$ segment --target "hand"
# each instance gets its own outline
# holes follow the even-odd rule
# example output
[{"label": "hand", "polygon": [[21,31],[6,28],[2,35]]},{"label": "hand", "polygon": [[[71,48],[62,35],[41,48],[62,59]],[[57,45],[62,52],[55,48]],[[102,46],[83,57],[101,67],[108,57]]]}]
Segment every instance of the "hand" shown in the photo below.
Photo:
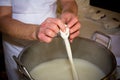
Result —
[{"label": "hand", "polygon": [[72,42],[74,38],[78,36],[80,32],[80,28],[81,26],[77,16],[72,13],[68,12],[66,12],[62,13],[62,15],[60,17],[62,21],[66,24],[67,24],[70,29],[70,38],[69,36],[70,42]]},{"label": "hand", "polygon": [[65,29],[65,25],[60,19],[54,18],[47,18],[40,26],[40,27],[37,32],[37,36],[38,40],[48,43],[51,42],[54,37],[58,34],[60,28],[63,32]]}]

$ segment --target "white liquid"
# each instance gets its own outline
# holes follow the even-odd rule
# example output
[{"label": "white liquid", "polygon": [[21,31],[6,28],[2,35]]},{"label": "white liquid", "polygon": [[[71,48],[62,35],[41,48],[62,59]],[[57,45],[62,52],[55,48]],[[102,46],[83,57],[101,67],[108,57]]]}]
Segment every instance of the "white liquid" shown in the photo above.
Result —
[{"label": "white liquid", "polygon": [[[73,80],[72,76],[70,75],[72,75],[71,68],[69,64],[69,61],[66,59],[56,59],[51,61],[43,63],[42,63],[37,66],[33,69],[32,69],[30,73],[35,80]],[[80,79],[81,80],[99,80],[105,76],[105,74],[97,67],[93,64],[90,63],[90,62],[80,59],[74,59],[75,68],[76,68],[78,75],[78,76]]]}]

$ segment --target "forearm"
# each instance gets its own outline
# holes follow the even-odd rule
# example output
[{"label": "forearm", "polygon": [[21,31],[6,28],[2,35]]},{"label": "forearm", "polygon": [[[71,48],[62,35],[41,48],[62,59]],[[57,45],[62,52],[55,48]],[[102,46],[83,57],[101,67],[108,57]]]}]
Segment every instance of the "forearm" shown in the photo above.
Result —
[{"label": "forearm", "polygon": [[76,15],[78,14],[78,7],[75,1],[73,0],[60,0],[62,9],[62,13],[66,12],[70,12]]},{"label": "forearm", "polygon": [[30,40],[36,40],[36,32],[38,27],[37,26],[39,25],[26,24],[11,18],[12,17],[6,16],[2,17],[0,17],[0,30],[3,34],[13,37],[21,39]]}]

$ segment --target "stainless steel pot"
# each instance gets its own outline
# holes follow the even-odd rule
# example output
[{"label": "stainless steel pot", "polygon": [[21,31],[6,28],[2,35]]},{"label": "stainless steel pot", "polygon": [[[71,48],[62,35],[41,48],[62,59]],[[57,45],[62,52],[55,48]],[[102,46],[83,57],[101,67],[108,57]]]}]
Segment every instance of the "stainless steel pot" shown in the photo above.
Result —
[{"label": "stainless steel pot", "polygon": [[[78,37],[78,38],[75,39],[71,45],[72,50],[73,54],[73,58],[78,58],[86,60],[94,64],[102,70],[102,71],[107,75],[100,80],[115,80],[114,73],[115,75],[116,67],[116,61],[115,57],[111,51],[104,46],[92,40]],[[55,38],[51,43],[47,44],[48,43],[38,42],[33,44],[29,46],[21,52],[18,58],[18,59],[14,57],[14,58],[18,64],[19,71],[23,73],[25,75],[26,75],[25,73],[29,72],[35,67],[39,64],[53,59],[63,58],[67,58],[67,55],[65,47],[64,42],[61,38]],[[28,74],[27,76],[30,78],[31,76]],[[27,72],[26,70],[27,68]]]}]

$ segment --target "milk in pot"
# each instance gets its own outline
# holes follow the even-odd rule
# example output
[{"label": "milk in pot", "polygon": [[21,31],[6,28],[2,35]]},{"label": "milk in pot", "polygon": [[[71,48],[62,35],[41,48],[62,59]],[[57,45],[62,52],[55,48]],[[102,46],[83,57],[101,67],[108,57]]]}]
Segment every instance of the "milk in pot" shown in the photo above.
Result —
[{"label": "milk in pot", "polygon": [[[40,64],[31,70],[30,73],[35,80],[73,80],[73,78],[71,70],[70,64],[68,60],[69,59],[56,59],[46,62]],[[105,76],[105,75],[98,67],[91,63],[87,61],[80,59],[74,58],[73,61],[74,59],[74,64],[77,72],[78,74],[79,80],[99,80]]]}]

